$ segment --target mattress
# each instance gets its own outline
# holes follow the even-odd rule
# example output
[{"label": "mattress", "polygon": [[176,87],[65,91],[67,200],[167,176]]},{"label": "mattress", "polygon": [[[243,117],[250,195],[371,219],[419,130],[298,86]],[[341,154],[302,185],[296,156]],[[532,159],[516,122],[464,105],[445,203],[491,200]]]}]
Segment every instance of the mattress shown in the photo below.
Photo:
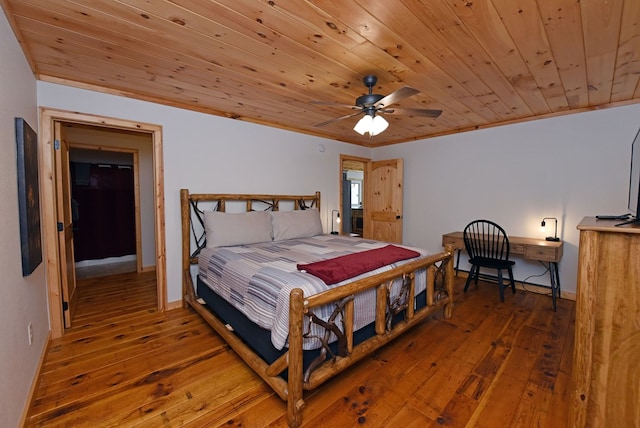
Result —
[{"label": "mattress", "polygon": [[[201,282],[230,304],[255,324],[269,331],[274,348],[280,350],[287,346],[289,293],[295,288],[300,288],[308,296],[369,276],[386,271],[428,255],[426,250],[403,246],[420,253],[420,257],[397,262],[330,286],[315,276],[297,269],[297,265],[316,262],[354,253],[384,247],[389,243],[359,238],[328,234],[305,238],[227,247],[206,248],[199,254],[199,275]],[[360,329],[375,320],[375,289],[357,295],[354,302],[354,329]],[[320,336],[325,332],[320,326],[305,324],[305,332],[309,333],[303,344],[303,349],[315,349],[321,346]],[[425,290],[426,274],[424,268],[416,273],[416,294]],[[315,315],[326,321],[334,310],[334,305],[328,305],[314,310]],[[395,297],[401,288],[399,279],[392,287],[390,296]]]}]

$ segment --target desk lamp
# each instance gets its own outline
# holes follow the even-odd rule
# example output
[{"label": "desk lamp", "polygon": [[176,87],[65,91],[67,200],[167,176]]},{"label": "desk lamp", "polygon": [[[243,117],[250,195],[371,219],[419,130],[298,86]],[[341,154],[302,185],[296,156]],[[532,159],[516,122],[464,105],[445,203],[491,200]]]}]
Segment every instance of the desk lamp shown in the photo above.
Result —
[{"label": "desk lamp", "polygon": [[546,229],[546,224],[545,220],[554,220],[555,222],[555,228],[554,235],[553,237],[549,236],[548,235],[545,239],[548,241],[560,241],[560,239],[557,235],[557,226],[558,222],[556,218],[550,217],[546,217],[542,219],[541,224],[541,229],[544,230]]},{"label": "desk lamp", "polygon": [[332,210],[332,215],[331,213],[332,221],[332,225],[331,234],[336,235],[340,234],[339,233],[339,232],[334,230],[334,213],[337,213],[336,223],[340,224],[341,222],[340,214],[339,210]]}]

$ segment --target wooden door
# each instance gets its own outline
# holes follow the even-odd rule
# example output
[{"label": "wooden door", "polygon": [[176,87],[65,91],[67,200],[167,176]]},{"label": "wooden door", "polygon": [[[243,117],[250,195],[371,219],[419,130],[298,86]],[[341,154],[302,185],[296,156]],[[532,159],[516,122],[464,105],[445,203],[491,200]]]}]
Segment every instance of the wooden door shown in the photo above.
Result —
[{"label": "wooden door", "polygon": [[365,188],[364,217],[364,238],[397,243],[402,243],[403,207],[403,159],[391,159],[389,160],[376,161],[367,163],[365,175],[366,179]]},{"label": "wooden door", "polygon": [[60,122],[55,122],[54,131],[55,157],[56,208],[58,229],[58,238],[60,269],[60,276],[62,296],[63,313],[65,328],[71,327],[71,321],[77,306],[77,294],[74,259],[73,242],[73,228],[72,217],[69,160],[69,146],[63,134],[63,129]]}]

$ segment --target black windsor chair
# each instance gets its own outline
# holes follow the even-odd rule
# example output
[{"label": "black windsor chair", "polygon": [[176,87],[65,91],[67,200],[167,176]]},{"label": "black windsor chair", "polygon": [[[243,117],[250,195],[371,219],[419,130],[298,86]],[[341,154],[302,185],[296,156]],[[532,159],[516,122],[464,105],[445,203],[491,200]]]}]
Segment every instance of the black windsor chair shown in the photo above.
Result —
[{"label": "black windsor chair", "polygon": [[492,221],[486,220],[475,220],[468,224],[464,229],[463,236],[465,247],[470,259],[471,268],[463,290],[466,292],[471,281],[474,280],[477,287],[480,272],[480,268],[496,269],[498,274],[498,283],[501,301],[504,302],[504,298],[503,269],[508,271],[511,287],[514,295],[516,291],[512,268],[516,262],[509,260],[510,247],[508,236],[502,227]]}]

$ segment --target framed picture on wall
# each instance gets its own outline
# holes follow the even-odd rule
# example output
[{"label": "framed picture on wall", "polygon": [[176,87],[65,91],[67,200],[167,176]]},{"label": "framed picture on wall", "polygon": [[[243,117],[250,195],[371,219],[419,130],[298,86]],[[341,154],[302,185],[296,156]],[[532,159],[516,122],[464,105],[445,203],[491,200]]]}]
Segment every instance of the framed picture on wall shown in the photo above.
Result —
[{"label": "framed picture on wall", "polygon": [[42,261],[42,248],[40,224],[39,190],[38,167],[38,153],[37,134],[23,118],[15,118],[17,152],[18,196],[20,231],[22,263],[22,270],[23,276],[29,276]]}]

